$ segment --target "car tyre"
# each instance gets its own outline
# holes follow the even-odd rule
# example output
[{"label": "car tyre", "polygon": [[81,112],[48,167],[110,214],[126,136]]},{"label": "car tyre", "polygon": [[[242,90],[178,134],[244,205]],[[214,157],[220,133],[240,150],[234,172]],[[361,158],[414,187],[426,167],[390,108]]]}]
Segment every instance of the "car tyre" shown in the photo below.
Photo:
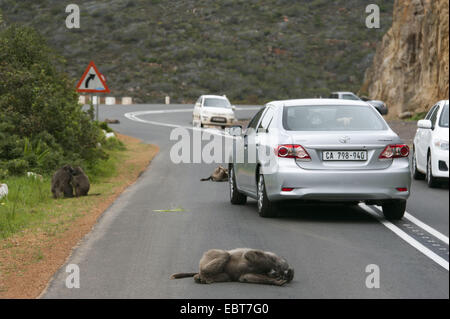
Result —
[{"label": "car tyre", "polygon": [[405,213],[406,207],[406,200],[395,200],[397,201],[392,201],[384,203],[382,206],[383,214],[386,219],[391,220],[398,220],[402,219]]},{"label": "car tyre", "polygon": [[430,188],[434,188],[438,186],[438,183],[437,179],[433,176],[432,171],[432,161],[431,154],[428,155],[427,164],[427,172],[426,177],[427,183]]},{"label": "car tyre", "polygon": [[425,174],[424,174],[419,171],[418,172],[417,165],[416,154],[415,150],[413,150],[412,163],[412,175],[415,180],[424,180],[425,178]]},{"label": "car tyre", "polygon": [[267,196],[264,178],[263,174],[259,174],[258,178],[257,189],[257,202],[258,212],[261,217],[269,218],[274,217],[277,215],[276,210],[273,203],[269,200]]},{"label": "car tyre", "polygon": [[239,192],[239,191],[236,186],[236,182],[234,170],[233,166],[231,166],[229,172],[229,178],[230,198],[230,202],[234,205],[244,205],[247,201],[247,196]]}]

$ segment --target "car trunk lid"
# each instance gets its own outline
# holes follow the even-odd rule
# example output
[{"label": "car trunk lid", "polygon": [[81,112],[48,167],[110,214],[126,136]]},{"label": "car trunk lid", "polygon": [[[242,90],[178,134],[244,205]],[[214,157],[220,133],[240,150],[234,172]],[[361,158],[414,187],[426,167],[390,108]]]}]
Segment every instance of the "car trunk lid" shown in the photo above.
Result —
[{"label": "car trunk lid", "polygon": [[[359,131],[345,132],[341,131],[317,132],[290,132],[294,144],[302,145],[305,150],[309,153],[311,160],[307,161],[301,160],[296,160],[297,165],[303,169],[320,170],[356,170],[354,169],[367,170],[385,169],[392,164],[392,160],[380,160],[379,157],[387,145],[399,143],[401,142],[397,135],[389,129],[385,131]],[[347,155],[347,151],[357,156],[358,160],[337,160],[337,158],[332,158],[324,159],[324,152],[333,152]],[[367,156],[362,159],[358,157],[362,152]],[[325,154],[330,156],[330,153]]]}]

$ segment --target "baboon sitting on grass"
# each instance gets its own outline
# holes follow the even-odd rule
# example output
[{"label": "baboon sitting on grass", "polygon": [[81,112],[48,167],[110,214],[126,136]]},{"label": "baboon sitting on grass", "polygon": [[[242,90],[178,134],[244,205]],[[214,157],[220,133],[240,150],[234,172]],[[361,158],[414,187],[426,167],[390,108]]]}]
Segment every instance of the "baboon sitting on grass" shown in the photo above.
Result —
[{"label": "baboon sitting on grass", "polygon": [[71,184],[72,178],[73,168],[69,165],[65,165],[54,173],[51,183],[51,189],[54,198],[59,198],[63,196],[66,197],[73,197],[73,189]]},{"label": "baboon sitting on grass", "polygon": [[85,174],[81,167],[77,167],[73,169],[72,178],[72,184],[75,190],[75,194],[77,197],[82,196],[87,196],[90,188],[90,184],[88,176]]}]

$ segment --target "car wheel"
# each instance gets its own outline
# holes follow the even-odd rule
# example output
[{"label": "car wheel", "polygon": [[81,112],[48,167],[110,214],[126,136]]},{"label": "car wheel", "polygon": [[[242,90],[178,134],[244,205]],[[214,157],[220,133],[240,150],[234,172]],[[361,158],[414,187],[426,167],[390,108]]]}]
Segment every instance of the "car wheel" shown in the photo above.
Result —
[{"label": "car wheel", "polygon": [[257,193],[257,202],[258,212],[261,217],[267,217],[265,218],[275,217],[276,215],[276,211],[274,206],[267,197],[264,179],[263,173],[258,176]]},{"label": "car wheel", "polygon": [[436,178],[433,176],[432,171],[432,161],[431,154],[428,155],[427,164],[427,172],[426,177],[427,183],[430,188],[433,188],[438,186],[438,182]]},{"label": "car wheel", "polygon": [[424,174],[419,171],[418,172],[417,165],[416,154],[415,150],[413,150],[412,163],[412,175],[415,180],[424,180],[425,178],[425,174]]},{"label": "car wheel", "polygon": [[233,166],[231,166],[229,172],[229,178],[230,198],[230,202],[234,205],[241,205],[245,204],[247,200],[247,196],[239,192],[236,186],[236,182],[234,170]]},{"label": "car wheel", "polygon": [[387,202],[382,205],[383,214],[387,220],[401,220],[404,215],[406,208],[406,200],[395,200],[397,201]]}]

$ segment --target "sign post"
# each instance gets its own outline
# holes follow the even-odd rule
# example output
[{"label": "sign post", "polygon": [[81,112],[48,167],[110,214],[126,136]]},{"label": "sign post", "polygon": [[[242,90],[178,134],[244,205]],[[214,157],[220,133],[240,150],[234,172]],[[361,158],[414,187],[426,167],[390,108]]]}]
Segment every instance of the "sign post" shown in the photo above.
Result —
[{"label": "sign post", "polygon": [[[91,61],[85,71],[77,85],[77,92],[82,93],[109,93],[110,91],[106,83],[105,78],[99,71],[93,61]],[[93,97],[91,94],[91,100],[93,104],[97,104],[96,111],[96,120],[99,121],[99,105],[98,96],[96,96],[96,103],[94,103]]]}]

